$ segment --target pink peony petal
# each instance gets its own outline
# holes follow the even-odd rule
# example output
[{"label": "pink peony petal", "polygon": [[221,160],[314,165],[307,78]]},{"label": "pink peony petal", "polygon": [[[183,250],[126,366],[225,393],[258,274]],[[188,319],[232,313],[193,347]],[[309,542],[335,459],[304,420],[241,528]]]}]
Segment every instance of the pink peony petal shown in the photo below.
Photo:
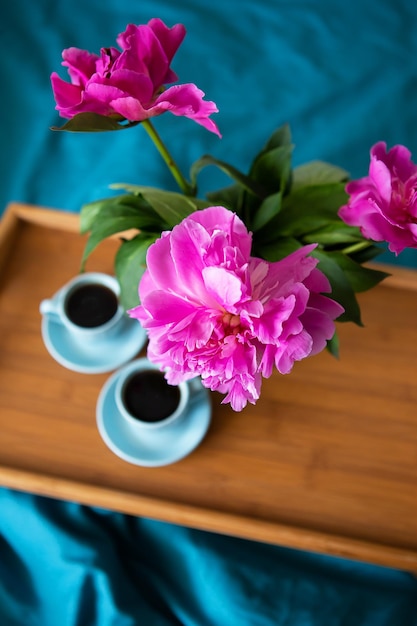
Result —
[{"label": "pink peony petal", "polygon": [[96,72],[96,68],[99,57],[95,54],[73,47],[71,47],[62,51],[63,60],[62,65],[67,67],[69,75],[73,84],[79,86],[84,87],[93,74]]},{"label": "pink peony petal", "polygon": [[378,190],[380,197],[385,203],[389,204],[391,197],[392,189],[391,180],[391,176],[386,164],[374,157],[371,160],[369,172],[370,178],[373,182],[375,186]]},{"label": "pink peony petal", "polygon": [[229,311],[242,299],[242,284],[240,279],[230,271],[220,267],[207,267],[202,269],[202,274],[204,285],[207,290],[223,308]]},{"label": "pink peony petal", "polygon": [[417,165],[411,161],[411,153],[405,146],[399,145],[395,146],[387,153],[385,142],[379,142],[371,148],[371,158],[369,172],[369,176],[347,184],[346,190],[350,197],[347,204],[341,207],[339,211],[339,217],[349,225],[359,227],[364,237],[376,241],[384,241],[388,243],[391,251],[398,254],[407,247],[412,248],[417,248],[417,238],[414,230],[409,226],[417,224]]},{"label": "pink peony petal", "polygon": [[55,72],[51,74],[51,81],[55,99],[57,104],[56,108],[59,110],[66,109],[79,105],[82,100],[82,91],[79,86],[70,84],[64,81]]},{"label": "pink peony petal", "polygon": [[124,118],[132,122],[139,121],[143,121],[153,116],[153,111],[152,107],[148,109],[143,107],[142,103],[137,98],[127,96],[111,99],[110,104],[114,112],[120,115]]},{"label": "pink peony petal", "polygon": [[130,312],[147,329],[149,340],[148,357],[166,372],[167,379],[174,384],[198,375],[207,388],[225,394],[224,402],[229,402],[234,410],[242,410],[248,402],[255,403],[260,395],[262,376],[269,377],[275,367],[282,373],[289,373],[295,362],[319,351],[334,334],[334,320],[342,311],[340,305],[321,293],[329,290],[329,283],[316,266],[318,261],[308,256],[315,245],[304,247],[277,263],[270,263],[250,256],[251,236],[239,218],[223,207],[210,207],[192,214],[154,243],[148,250],[146,271],[139,286],[141,305]]},{"label": "pink peony petal", "polygon": [[212,102],[202,100],[205,94],[193,84],[184,84],[182,85],[175,85],[169,88],[160,95],[155,101],[154,108],[160,112],[169,111],[174,115],[187,117],[214,133],[221,137],[221,134],[217,126],[208,116],[218,112],[217,106]]},{"label": "pink peony petal", "polygon": [[70,118],[81,112],[91,112],[109,116],[118,115],[127,120],[139,122],[169,111],[175,115],[187,117],[220,136],[220,132],[210,116],[218,111],[215,103],[203,100],[204,94],[193,84],[177,85],[166,90],[165,85],[176,81],[177,77],[170,64],[185,35],[185,29],[180,23],[169,29],[160,19],[154,19],[145,25],[129,24],[124,32],[116,38],[121,51],[113,47],[102,47],[100,56],[73,47],[63,51],[63,65],[68,68],[71,84],[61,82],[55,73],[51,75],[52,87],[58,110],[63,117]]}]

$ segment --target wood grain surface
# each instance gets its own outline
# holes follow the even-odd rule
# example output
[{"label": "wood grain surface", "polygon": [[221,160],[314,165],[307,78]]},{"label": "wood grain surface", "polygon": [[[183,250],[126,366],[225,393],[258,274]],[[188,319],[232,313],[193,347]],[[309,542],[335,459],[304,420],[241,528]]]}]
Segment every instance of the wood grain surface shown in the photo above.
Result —
[{"label": "wood grain surface", "polygon": [[[95,410],[98,393],[110,374],[85,375],[67,370],[53,360],[44,347],[41,337],[39,303],[77,273],[85,239],[78,234],[78,216],[51,210],[16,204],[10,205],[0,225],[0,485],[246,538],[368,561],[417,572],[417,275],[412,271],[393,269],[393,277],[360,297],[365,328],[340,324],[341,360],[324,353],[297,364],[289,376],[274,375],[263,384],[261,401],[238,414],[221,404],[221,397],[212,393],[213,420],[206,438],[192,454],[176,464],[159,468],[140,468],[120,460],[104,445],[96,426]],[[87,269],[112,273],[116,239],[102,243],[89,260]]]}]

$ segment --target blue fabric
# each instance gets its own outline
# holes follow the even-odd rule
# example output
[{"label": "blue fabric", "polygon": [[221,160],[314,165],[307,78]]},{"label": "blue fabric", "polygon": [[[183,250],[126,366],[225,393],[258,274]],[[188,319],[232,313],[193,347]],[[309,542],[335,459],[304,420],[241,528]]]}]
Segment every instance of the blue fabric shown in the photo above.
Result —
[{"label": "blue fabric", "polygon": [[[15,0],[0,7],[0,22],[3,50],[0,72],[1,97],[0,212],[9,201],[15,200],[77,212],[82,204],[109,194],[108,184],[121,181],[176,188],[143,129],[91,135],[53,133],[48,127],[62,123],[55,110],[49,80],[51,71],[66,72],[60,65],[62,49],[73,45],[97,52],[102,45],[110,45],[129,22],[143,23],[158,15],[169,25],[182,21],[189,32],[173,63],[181,82],[195,82],[220,109],[216,119],[224,136],[221,140],[188,120],[165,115],[154,122],[184,172],[202,153],[209,153],[246,171],[252,158],[276,127],[289,121],[294,135],[296,164],[318,158],[338,164],[356,177],[367,173],[369,148],[377,140],[408,145],[417,160],[417,4],[408,0],[352,0],[345,2],[302,0],[227,0],[144,0],[135,3],[124,0]],[[417,582],[411,575],[382,568],[220,536],[2,489],[0,493],[0,624],[7,626],[205,625],[256,626],[417,626]],[[200,192],[226,182],[214,169],[207,169],[200,179]],[[416,250],[400,254],[399,263],[417,267]]]},{"label": "blue fabric", "polygon": [[412,626],[417,625],[417,580],[410,575],[372,566],[217,535],[166,524],[14,492],[3,489],[0,493],[1,574],[0,599],[0,624],[7,626],[133,626],[140,625],[165,626]]},{"label": "blue fabric", "polygon": [[[65,78],[66,70],[60,66],[62,49],[74,45],[97,53],[102,45],[111,45],[128,22],[143,23],[158,15],[169,25],[182,22],[189,31],[172,64],[182,82],[195,82],[220,109],[216,119],[224,136],[222,140],[187,120],[165,115],[156,120],[156,125],[182,170],[188,172],[191,162],[207,152],[247,170],[253,156],[277,126],[290,122],[295,144],[294,164],[317,158],[340,164],[356,178],[367,173],[370,146],[379,140],[407,145],[417,158],[416,100],[417,96],[417,5],[409,0],[354,0],[344,3],[327,0],[257,0],[235,0],[206,2],[202,0],[143,0],[138,4],[123,0],[16,0],[0,8],[0,23],[4,52],[0,69],[2,92],[0,99],[3,147],[0,153],[0,208],[13,199],[77,212],[82,204],[109,194],[108,184],[120,181],[176,188],[143,129],[83,136],[50,132],[49,127],[63,122],[55,110],[48,75],[56,70]],[[210,167],[200,178],[201,194],[215,183],[226,182]],[[417,253],[406,251],[399,258],[400,263],[417,266]]]}]

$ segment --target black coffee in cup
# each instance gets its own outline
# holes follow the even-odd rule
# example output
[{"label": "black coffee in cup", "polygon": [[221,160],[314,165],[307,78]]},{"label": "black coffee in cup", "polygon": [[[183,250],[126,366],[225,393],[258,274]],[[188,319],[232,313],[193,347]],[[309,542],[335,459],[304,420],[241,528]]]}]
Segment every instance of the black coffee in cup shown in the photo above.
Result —
[{"label": "black coffee in cup", "polygon": [[130,376],[125,383],[123,387],[122,396],[123,403],[130,414],[137,419],[146,422],[157,422],[163,420],[171,415],[178,407],[180,400],[180,391],[179,387],[168,384],[164,377],[163,373],[156,370],[149,369],[139,371]]},{"label": "black coffee in cup", "polygon": [[117,311],[118,307],[118,299],[115,293],[108,287],[99,283],[84,283],[74,288],[68,295],[65,304],[65,310],[66,314],[71,321],[78,326],[86,328],[92,328],[101,326],[113,318]]}]

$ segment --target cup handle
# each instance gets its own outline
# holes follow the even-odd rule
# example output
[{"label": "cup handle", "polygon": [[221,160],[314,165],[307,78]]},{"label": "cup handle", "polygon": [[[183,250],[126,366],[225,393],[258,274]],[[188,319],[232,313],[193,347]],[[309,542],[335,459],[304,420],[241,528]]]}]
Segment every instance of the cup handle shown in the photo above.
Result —
[{"label": "cup handle", "polygon": [[190,393],[190,395],[193,395],[202,391],[202,387],[200,378],[199,376],[192,379],[188,380],[188,384]]},{"label": "cup handle", "polygon": [[41,314],[50,316],[52,315],[55,317],[59,318],[59,316],[56,303],[53,299],[46,299],[42,301],[41,301],[39,309]]}]

